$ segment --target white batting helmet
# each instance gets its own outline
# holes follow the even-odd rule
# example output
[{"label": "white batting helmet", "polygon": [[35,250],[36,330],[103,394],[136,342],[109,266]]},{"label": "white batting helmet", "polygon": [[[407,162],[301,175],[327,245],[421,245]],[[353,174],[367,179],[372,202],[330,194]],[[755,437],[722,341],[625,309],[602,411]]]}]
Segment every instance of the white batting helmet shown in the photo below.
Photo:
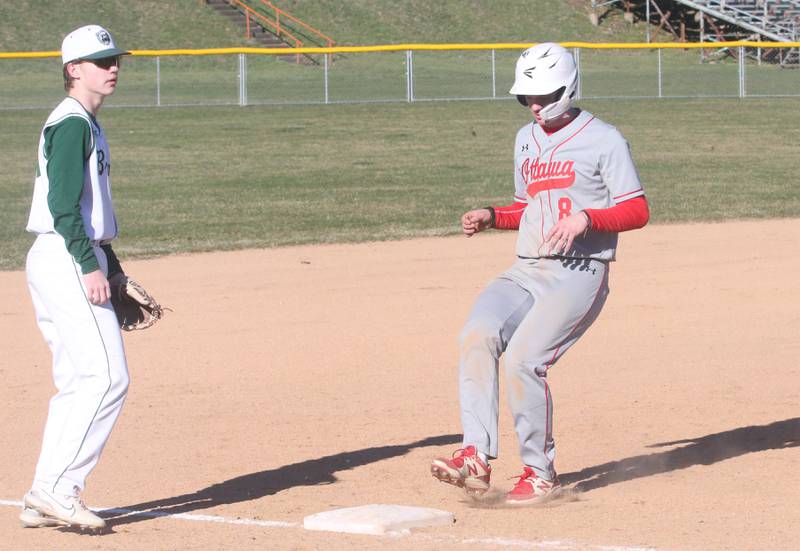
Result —
[{"label": "white batting helmet", "polygon": [[575,62],[573,56],[563,47],[554,43],[542,43],[525,50],[516,62],[515,81],[510,91],[524,105],[528,105],[524,96],[535,95],[546,95],[562,90],[561,94],[557,100],[543,108],[539,113],[543,120],[550,121],[564,114],[571,106],[576,92],[578,76]]}]

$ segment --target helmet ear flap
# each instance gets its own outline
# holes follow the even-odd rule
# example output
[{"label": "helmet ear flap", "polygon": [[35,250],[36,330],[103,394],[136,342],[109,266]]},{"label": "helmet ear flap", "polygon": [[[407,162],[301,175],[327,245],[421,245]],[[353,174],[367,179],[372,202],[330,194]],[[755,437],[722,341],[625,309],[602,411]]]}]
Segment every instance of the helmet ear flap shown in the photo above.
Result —
[{"label": "helmet ear flap", "polygon": [[520,104],[525,107],[528,107],[526,96],[522,95],[516,95],[517,99]]}]

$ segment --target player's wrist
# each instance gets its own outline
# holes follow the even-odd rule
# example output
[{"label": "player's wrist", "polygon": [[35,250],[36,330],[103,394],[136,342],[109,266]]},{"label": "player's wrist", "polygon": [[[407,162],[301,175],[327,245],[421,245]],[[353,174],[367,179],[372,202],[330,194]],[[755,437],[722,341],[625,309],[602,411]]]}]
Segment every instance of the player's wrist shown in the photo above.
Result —
[{"label": "player's wrist", "polygon": [[586,218],[587,226],[585,230],[587,232],[591,230],[592,228],[592,220],[590,216],[586,211],[587,210],[581,210],[580,213],[584,216],[585,220]]},{"label": "player's wrist", "polygon": [[494,207],[491,206],[483,207],[490,212],[490,219],[488,225],[488,227],[493,228],[495,227],[496,221],[496,215]]}]

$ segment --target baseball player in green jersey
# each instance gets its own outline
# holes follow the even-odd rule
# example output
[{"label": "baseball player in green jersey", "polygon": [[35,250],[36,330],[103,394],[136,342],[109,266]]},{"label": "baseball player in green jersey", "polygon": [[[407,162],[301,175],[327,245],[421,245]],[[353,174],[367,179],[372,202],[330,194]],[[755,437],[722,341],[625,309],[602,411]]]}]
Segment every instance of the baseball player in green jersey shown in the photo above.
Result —
[{"label": "baseball player in green jersey", "polygon": [[489,459],[498,457],[498,360],[503,354],[508,398],[524,468],[504,502],[513,506],[539,503],[557,495],[561,487],[554,467],[555,447],[552,430],[553,408],[547,372],[596,320],[608,295],[609,262],[614,261],[618,232],[644,227],[649,218],[648,205],[626,141],[615,128],[572,105],[579,75],[571,53],[555,43],[543,43],[524,51],[518,60],[514,84],[510,91],[531,113],[534,120],[518,132],[515,145],[515,196],[512,205],[471,210],[462,216],[462,228],[467,237],[489,228],[518,229],[515,264],[489,284],[477,299],[460,336],[459,390],[464,434],[462,447],[447,458],[437,458],[430,464],[433,477],[479,495],[489,489],[491,470]]},{"label": "baseball player in green jersey", "polygon": [[110,182],[111,161],[105,135],[96,117],[103,103],[117,88],[121,56],[130,53],[117,48],[109,32],[98,25],[87,25],[65,36],[61,49],[66,97],[48,116],[40,135],[32,204],[27,229],[37,236],[27,256],[26,272],[38,326],[53,355],[52,371],[57,393],[51,398],[41,449],[31,490],[26,494],[20,520],[25,527],[68,525],[93,529],[104,528],[104,520],[88,509],[79,497],[89,473],[93,470],[120,412],[127,392],[129,378],[120,327],[109,299],[111,281],[126,277],[110,244],[119,234],[112,200]]}]

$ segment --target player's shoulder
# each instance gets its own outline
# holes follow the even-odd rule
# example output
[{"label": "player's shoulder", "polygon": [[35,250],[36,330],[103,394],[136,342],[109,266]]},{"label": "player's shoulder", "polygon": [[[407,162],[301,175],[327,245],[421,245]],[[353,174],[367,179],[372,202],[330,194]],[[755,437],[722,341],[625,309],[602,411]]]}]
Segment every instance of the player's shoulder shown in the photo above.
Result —
[{"label": "player's shoulder", "polygon": [[62,124],[67,122],[80,125],[86,124],[90,127],[92,123],[90,116],[79,102],[74,98],[67,96],[55,107],[48,117],[44,127],[49,127]]},{"label": "player's shoulder", "polygon": [[586,111],[581,114],[589,117],[591,121],[587,126],[587,129],[595,135],[601,142],[610,145],[615,145],[621,143],[626,143],[626,140],[621,132],[613,125]]},{"label": "player's shoulder", "polygon": [[584,120],[591,121],[587,126],[592,130],[596,132],[618,132],[618,130],[611,124],[607,122],[590,112],[583,110],[580,115]]},{"label": "player's shoulder", "polygon": [[533,132],[533,128],[536,122],[530,122],[520,128],[517,132],[516,137],[516,141],[518,142],[522,140],[528,140],[531,136]]},{"label": "player's shoulder", "polygon": [[68,96],[52,111],[45,124],[42,132],[45,149],[66,147],[70,149],[81,142],[86,150],[94,147],[95,134],[91,118],[81,104],[76,100]]}]

